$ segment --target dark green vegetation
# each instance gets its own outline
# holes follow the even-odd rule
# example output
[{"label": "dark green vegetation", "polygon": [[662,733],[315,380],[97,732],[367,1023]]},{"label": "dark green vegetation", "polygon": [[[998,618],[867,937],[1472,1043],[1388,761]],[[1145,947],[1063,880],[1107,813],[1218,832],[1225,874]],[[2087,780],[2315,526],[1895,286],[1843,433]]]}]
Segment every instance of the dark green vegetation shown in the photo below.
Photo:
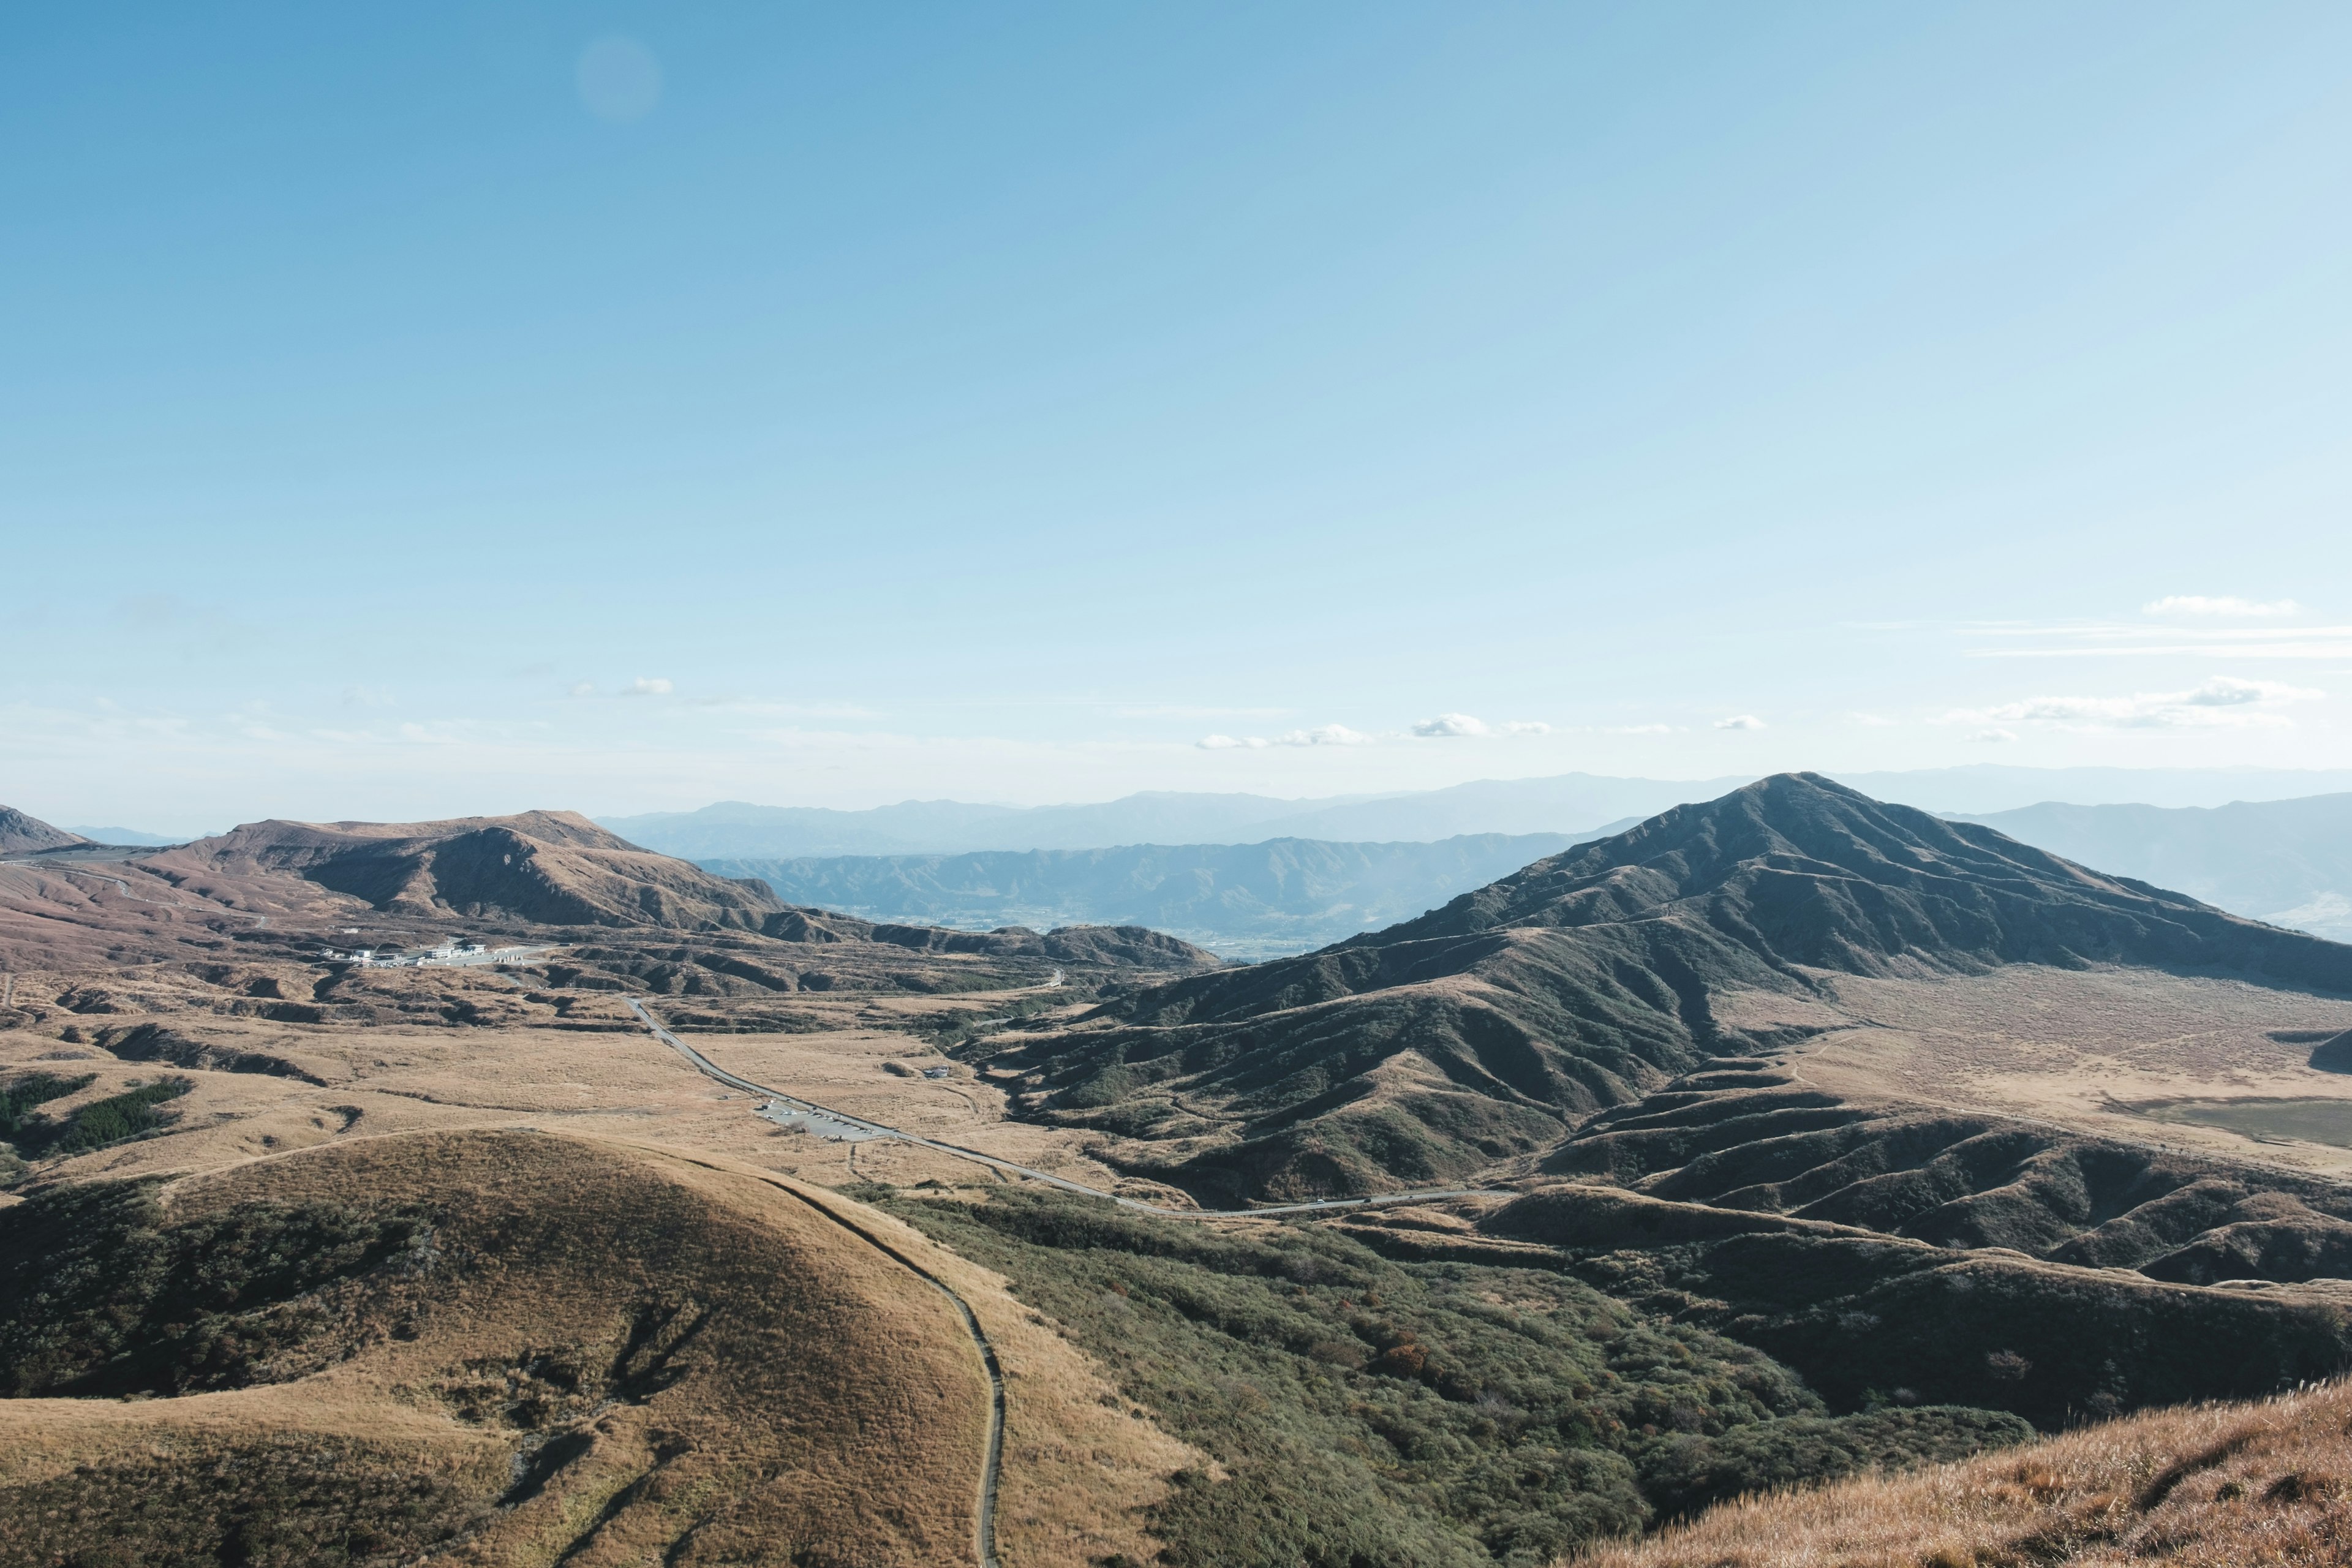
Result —
[{"label": "dark green vegetation", "polygon": [[2221,1127],[2253,1137],[2292,1139],[2352,1148],[2352,1101],[2323,1098],[2319,1100],[2268,1100],[2190,1103],[2151,1107],[2144,1113],[2155,1120]]},{"label": "dark green vegetation", "polygon": [[[1461,1180],[1500,1161],[1556,1144],[1580,1117],[1636,1100],[1705,1059],[1785,1044],[1719,1025],[1710,999],[1728,988],[1821,1000],[1811,971],[1970,973],[2007,963],[2128,963],[2218,970],[2273,983],[2352,993],[2352,948],[2255,924],[2147,886],[2100,876],[1984,828],[1878,803],[1813,774],[1770,777],[1709,804],[1674,808],[1632,830],[1538,863],[1410,922],[1296,959],[1180,979],[1110,1001],[1075,1027],[1042,1036],[1007,1031],[974,1052],[1021,1075],[1016,1108],[1034,1119],[1113,1134],[1108,1158],[1213,1199],[1303,1196]],[[1409,1050],[1429,1068],[1381,1076]]]},{"label": "dark green vegetation", "polygon": [[69,1079],[46,1073],[32,1073],[0,1089],[0,1142],[14,1148],[16,1157],[36,1159],[84,1152],[149,1133],[169,1125],[177,1113],[160,1107],[192,1089],[190,1079],[170,1077],[82,1105],[63,1118],[48,1116],[37,1108],[82,1089],[93,1080],[89,1075]]},{"label": "dark green vegetation", "polygon": [[1155,1519],[1171,1566],[1542,1563],[1580,1541],[1621,1532],[1744,1490],[1962,1454],[2030,1435],[2018,1418],[1981,1410],[1922,1408],[1834,1415],[1782,1365],[1721,1335],[1635,1310],[1558,1272],[1470,1263],[1395,1261],[1327,1226],[1242,1232],[1158,1221],[1067,1195],[1005,1190],[978,1206],[868,1190],[863,1194],[1010,1279],[1021,1299],[1056,1320],[1163,1426],[1211,1453],[1229,1479],[1188,1474]]},{"label": "dark green vegetation", "polygon": [[2352,793],[2234,804],[2212,808],[2166,808],[2139,805],[2080,805],[2051,803],[1969,818],[2064,857],[2182,891],[2221,907],[2340,941],[2352,940]]},{"label": "dark green vegetation", "polygon": [[1118,847],[791,859],[707,858],[698,863],[727,877],[760,879],[786,901],[880,920],[980,928],[1087,924],[1139,925],[1178,934],[1230,956],[1254,959],[1297,952],[1404,919],[1595,835],[1459,836],[1433,843],[1339,843],[1286,837],[1242,844],[1127,845]]},{"label": "dark green vegetation", "polygon": [[415,1562],[422,1551],[459,1532],[507,1480],[502,1455],[457,1466],[346,1438],[302,1435],[276,1439],[248,1437],[233,1449],[203,1458],[177,1452],[102,1466],[84,1466],[53,1480],[0,1491],[0,1562],[88,1568],[337,1568]]},{"label": "dark green vegetation", "polygon": [[180,1224],[167,1222],[146,1183],[103,1183],[57,1188],[0,1211],[0,1394],[12,1397],[173,1394],[286,1379],[316,1369],[307,1362],[281,1357],[329,1321],[320,1288],[368,1270],[426,1235],[415,1215],[366,1212],[335,1205],[248,1204]]}]

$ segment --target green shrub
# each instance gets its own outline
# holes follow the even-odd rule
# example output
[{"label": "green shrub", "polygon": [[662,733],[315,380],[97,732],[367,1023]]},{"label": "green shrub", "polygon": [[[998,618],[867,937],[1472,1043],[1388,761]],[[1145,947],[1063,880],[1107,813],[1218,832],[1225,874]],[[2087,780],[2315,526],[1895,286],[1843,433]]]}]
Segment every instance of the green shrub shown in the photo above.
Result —
[{"label": "green shrub", "polygon": [[[1857,1453],[1900,1463],[1925,1441],[1918,1432],[1832,1423],[1794,1374],[1759,1352],[1717,1335],[1645,1316],[1574,1279],[1546,1270],[1391,1261],[1341,1233],[1308,1224],[1256,1231],[1154,1219],[1093,1200],[1008,1189],[978,1205],[916,1198],[870,1187],[862,1194],[1010,1279],[1021,1299],[1058,1321],[1164,1428],[1212,1454],[1229,1479],[1184,1476],[1154,1519],[1171,1568],[1546,1563],[1582,1542],[1636,1530],[1736,1468],[1843,1474]],[[1675,1443],[1692,1437],[1732,1445],[1699,1455]],[[1744,1435],[1787,1430],[1788,1439],[1748,1446]],[[1922,1431],[1937,1421],[1930,1412],[1903,1412]]]},{"label": "green shrub", "polygon": [[157,1109],[164,1102],[186,1094],[193,1087],[191,1079],[169,1077],[83,1105],[61,1121],[37,1112],[36,1107],[78,1091],[93,1081],[94,1074],[70,1079],[37,1072],[0,1089],[0,1133],[24,1158],[34,1159],[80,1153],[145,1135],[165,1127],[176,1119],[176,1112]]},{"label": "green shrub", "polygon": [[426,1233],[412,1214],[369,1214],[340,1205],[250,1204],[199,1219],[167,1224],[146,1181],[65,1185],[0,1211],[0,1394],[11,1396],[175,1394],[272,1380],[267,1363],[321,1327],[327,1310],[314,1292],[373,1267]]}]

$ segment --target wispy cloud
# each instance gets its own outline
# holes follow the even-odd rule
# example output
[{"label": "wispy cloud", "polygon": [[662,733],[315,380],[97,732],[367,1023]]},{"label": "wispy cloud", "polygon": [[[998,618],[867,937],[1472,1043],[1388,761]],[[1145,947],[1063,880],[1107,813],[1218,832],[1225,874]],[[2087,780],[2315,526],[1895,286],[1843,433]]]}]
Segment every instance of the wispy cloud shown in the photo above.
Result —
[{"label": "wispy cloud", "polygon": [[1740,714],[1721,719],[1715,721],[1713,727],[1719,731],[1761,731],[1768,727],[1764,721],[1753,714]]},{"label": "wispy cloud", "polygon": [[[2293,722],[2281,710],[2293,703],[2321,699],[2326,693],[2279,683],[2216,676],[2189,689],[2167,692],[2139,692],[2123,696],[2041,696],[1979,710],[1954,710],[1937,721],[1945,723],[1993,724],[2024,722],[2067,730],[2279,727]],[[1980,731],[1976,740],[2009,734],[2004,731]]]},{"label": "wispy cloud", "polygon": [[669,679],[654,677],[638,677],[623,688],[620,694],[628,697],[667,696],[674,691],[674,683]]},{"label": "wispy cloud", "polygon": [[1380,737],[1335,723],[1307,729],[1297,729],[1271,737],[1249,736],[1235,737],[1220,733],[1208,734],[1194,743],[1201,750],[1243,749],[1263,749],[1278,746],[1288,747],[1355,746],[1371,743]]},{"label": "wispy cloud", "polygon": [[2243,619],[2263,619],[2290,617],[2304,613],[2302,605],[2291,599],[2259,603],[2234,596],[2168,595],[2142,605],[2143,615],[2162,617],[2191,617]]},{"label": "wispy cloud", "polygon": [[[2122,658],[2179,657],[2281,659],[2333,659],[2352,656],[2352,626],[2210,625],[2233,618],[2273,618],[2300,613],[2291,600],[2259,605],[2242,600],[2193,600],[2179,597],[2150,604],[2147,611],[2156,623],[1980,624],[1957,628],[1972,637],[1992,640],[1966,651],[1973,658]],[[2160,606],[2193,604],[2237,606],[2221,610],[2165,610]]]}]

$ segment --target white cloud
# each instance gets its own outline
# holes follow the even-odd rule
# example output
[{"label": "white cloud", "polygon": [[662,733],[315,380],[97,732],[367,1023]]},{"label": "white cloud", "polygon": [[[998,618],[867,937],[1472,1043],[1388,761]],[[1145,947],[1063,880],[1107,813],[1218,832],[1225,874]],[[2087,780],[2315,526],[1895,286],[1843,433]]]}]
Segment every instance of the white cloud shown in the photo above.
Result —
[{"label": "white cloud", "polygon": [[1759,731],[1768,727],[1760,718],[1750,714],[1740,714],[1716,721],[1713,728],[1721,731]]},{"label": "white cloud", "polygon": [[1482,738],[1524,735],[1540,735],[1553,732],[1553,727],[1547,722],[1536,721],[1510,721],[1498,725],[1491,725],[1475,716],[1457,712],[1446,712],[1412,725],[1411,734],[1423,738]]},{"label": "white cloud", "polygon": [[2033,722],[2067,730],[2248,727],[2280,727],[2293,722],[2279,710],[2289,704],[2320,699],[2325,693],[2279,683],[2216,676],[2189,689],[2171,692],[2142,692],[2116,697],[2042,696],[1979,710],[1956,710],[1938,721],[1948,723]]},{"label": "white cloud", "polygon": [[1969,738],[1970,742],[1983,743],[2007,743],[2015,742],[2020,738],[2014,731],[1998,728],[1989,728],[1971,734]]},{"label": "white cloud", "polygon": [[674,689],[674,684],[669,679],[639,677],[622,689],[623,696],[638,697],[669,695]]},{"label": "white cloud", "polygon": [[570,689],[570,695],[575,698],[583,698],[594,695],[595,688],[593,682],[583,680],[574,683]]},{"label": "white cloud", "polygon": [[1297,747],[1349,746],[1369,744],[1379,737],[1334,723],[1308,729],[1293,730],[1273,737],[1247,736],[1237,737],[1218,733],[1208,734],[1194,743],[1196,748],[1204,750],[1264,749],[1273,746]]},{"label": "white cloud", "polygon": [[1674,732],[1675,727],[1661,722],[1631,725],[1604,727],[1600,732],[1605,733],[1633,735],[1665,734]]},{"label": "white cloud", "polygon": [[1273,738],[1273,744],[1289,746],[1358,745],[1369,743],[1376,737],[1334,723],[1304,730],[1294,730]]},{"label": "white cloud", "polygon": [[2141,608],[2144,615],[2170,617],[2275,618],[2303,614],[2303,606],[2292,599],[2261,603],[2233,596],[2170,595],[2151,602]]}]

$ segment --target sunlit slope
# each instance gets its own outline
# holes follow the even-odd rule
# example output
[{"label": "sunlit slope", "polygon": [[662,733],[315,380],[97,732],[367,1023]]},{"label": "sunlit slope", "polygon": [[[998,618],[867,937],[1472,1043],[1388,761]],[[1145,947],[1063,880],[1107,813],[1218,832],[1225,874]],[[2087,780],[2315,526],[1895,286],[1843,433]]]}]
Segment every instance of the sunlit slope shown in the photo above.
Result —
[{"label": "sunlit slope", "polygon": [[2179,1568],[2265,1568],[2341,1563],[2352,1558],[2352,1391],[2340,1384],[2265,1403],[2160,1411],[2101,1425],[2002,1454],[1727,1505],[1645,1542],[1601,1548],[1575,1559],[1581,1568],[1828,1568],[1832,1565],[2105,1565],[2160,1562]]},{"label": "sunlit slope", "polygon": [[328,1561],[341,1554],[473,1563],[948,1563],[971,1561],[990,1401],[973,1343],[949,1300],[784,1184],[635,1147],[512,1131],[389,1136],[236,1167],[166,1189],[160,1209],[120,1184],[61,1188],[6,1210],[5,1374],[16,1397],[0,1402],[0,1557],[11,1562]]}]

